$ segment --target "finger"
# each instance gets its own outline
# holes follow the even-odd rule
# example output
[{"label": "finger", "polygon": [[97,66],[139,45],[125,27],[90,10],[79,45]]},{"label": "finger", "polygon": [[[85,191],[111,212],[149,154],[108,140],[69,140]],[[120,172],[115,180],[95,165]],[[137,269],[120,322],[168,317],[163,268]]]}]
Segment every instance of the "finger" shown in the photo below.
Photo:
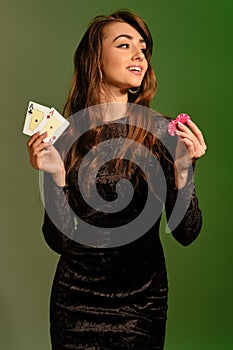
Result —
[{"label": "finger", "polygon": [[50,151],[51,147],[52,149],[53,144],[50,142],[45,143],[47,142],[43,142],[42,145],[44,146],[44,150],[46,151]]},{"label": "finger", "polygon": [[34,157],[36,156],[43,151],[47,151],[47,153],[50,149],[52,145],[51,143],[47,143],[41,142],[41,143],[37,145],[32,148],[31,147],[31,152],[30,152]]},{"label": "finger", "polygon": [[36,140],[40,139],[38,140],[43,140],[47,135],[47,131],[46,131],[43,133],[41,135],[39,130],[38,132],[32,135],[27,143],[30,147]]},{"label": "finger", "polygon": [[40,132],[37,133],[32,136],[29,140],[27,144],[28,148],[35,147],[41,143],[45,139],[47,135],[47,131],[45,132],[40,135]]},{"label": "finger", "polygon": [[189,127],[179,121],[177,122],[179,123],[177,123],[180,130],[184,132],[186,132],[190,134],[192,134],[192,132]]},{"label": "finger", "polygon": [[183,138],[179,139],[186,145],[189,156],[191,159],[193,161],[199,158],[205,154],[205,152],[204,148],[200,146],[199,142],[197,141],[194,142],[189,139],[190,138]]},{"label": "finger", "polygon": [[39,130],[38,132],[32,135],[29,139],[27,143],[27,146],[30,147],[31,145],[36,139],[40,134]]},{"label": "finger", "polygon": [[193,133],[186,127],[184,127],[190,131],[176,131],[176,135],[180,137],[182,139],[184,139],[185,138],[190,140],[191,142],[199,144],[199,142]]},{"label": "finger", "polygon": [[190,138],[189,139],[194,142],[197,147],[198,145],[202,147],[204,151],[208,148],[207,147],[206,145],[202,134],[198,127],[192,122],[192,128],[193,132],[186,126],[183,124],[179,122],[178,121],[179,128],[183,131],[176,131],[176,133],[178,136]]},{"label": "finger", "polygon": [[181,138],[180,141],[184,143],[187,149],[188,154],[190,159],[193,160],[195,157],[196,152],[194,143],[188,138]]},{"label": "finger", "polygon": [[38,170],[41,168],[41,164],[43,156],[44,151],[41,151],[41,152],[37,154],[38,155],[34,157],[30,157],[30,162],[33,167]]},{"label": "finger", "polygon": [[43,157],[44,157],[46,153],[50,152],[52,145],[51,143],[45,143],[41,142],[36,148],[33,147],[30,152],[30,162],[33,167],[38,170],[39,169],[41,169],[41,166],[43,161]]},{"label": "finger", "polygon": [[197,126],[195,123],[190,120],[189,122],[188,120],[188,124],[194,134],[198,140],[201,146],[202,145],[205,149],[207,148],[205,142],[203,135],[201,131]]}]

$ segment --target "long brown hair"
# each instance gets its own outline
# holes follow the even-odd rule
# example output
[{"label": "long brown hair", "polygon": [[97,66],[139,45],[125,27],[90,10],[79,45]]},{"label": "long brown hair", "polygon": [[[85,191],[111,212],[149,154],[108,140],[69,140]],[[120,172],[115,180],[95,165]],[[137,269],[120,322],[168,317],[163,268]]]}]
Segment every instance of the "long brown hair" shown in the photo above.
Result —
[{"label": "long brown hair", "polygon": [[[157,84],[154,72],[150,64],[153,46],[153,40],[145,21],[135,14],[131,12],[121,10],[115,12],[108,16],[97,16],[92,20],[77,49],[74,56],[74,68],[75,68],[73,80],[70,92],[64,108],[64,115],[68,117],[84,109],[101,103],[101,92],[104,88],[101,73],[101,53],[104,30],[106,26],[112,23],[121,22],[127,23],[133,27],[140,33],[146,44],[146,50],[145,57],[148,63],[148,68],[145,74],[138,93],[134,94],[128,93],[128,101],[131,103],[148,107],[156,91]],[[155,136],[149,133],[143,128],[129,125],[127,138],[131,139],[145,145],[151,152],[156,140]],[[73,144],[65,162],[67,173],[68,174],[74,164],[79,160],[81,154],[77,155],[77,144]],[[101,133],[103,126],[98,126],[93,128],[86,143],[89,149],[99,142]],[[141,125],[148,123],[144,115],[139,115],[138,118],[143,118]],[[128,173],[133,163],[129,161],[127,168],[124,172]],[[117,168],[123,163],[120,158],[117,162]]]}]

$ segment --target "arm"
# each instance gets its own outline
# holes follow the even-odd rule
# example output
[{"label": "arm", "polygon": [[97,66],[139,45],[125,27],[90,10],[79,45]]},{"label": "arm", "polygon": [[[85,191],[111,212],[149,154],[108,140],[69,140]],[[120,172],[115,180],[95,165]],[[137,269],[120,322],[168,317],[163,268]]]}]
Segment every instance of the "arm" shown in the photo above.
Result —
[{"label": "arm", "polygon": [[41,135],[38,133],[32,136],[27,143],[30,160],[31,165],[36,169],[44,172],[44,191],[43,195],[45,211],[44,218],[43,231],[44,237],[49,246],[56,252],[60,254],[64,251],[71,240],[74,228],[74,222],[71,209],[68,204],[67,195],[67,189],[65,185],[65,174],[64,165],[59,153],[51,144],[43,142],[44,138],[46,137],[46,133]]},{"label": "arm", "polygon": [[187,180],[185,185],[181,189],[177,189],[175,182],[175,177],[174,164],[170,163],[166,165],[166,169],[165,173],[167,184],[167,195],[165,205],[165,209],[167,220],[171,219],[171,226],[173,225],[174,221],[171,217],[171,214],[175,215],[173,211],[176,204],[178,205],[178,209],[176,212],[175,216],[180,218],[171,233],[176,240],[182,245],[186,246],[192,243],[197,237],[201,230],[202,224],[202,215],[199,206],[194,183],[193,172],[191,168],[190,168]]},{"label": "arm", "polygon": [[65,252],[69,245],[73,243],[71,239],[72,239],[74,231],[74,217],[71,209],[68,202],[68,192],[66,186],[60,186],[55,183],[52,175],[44,172],[44,205],[45,209],[44,216],[44,220],[42,230],[45,240],[51,249],[60,254]]},{"label": "arm", "polygon": [[167,197],[165,207],[166,215],[173,235],[177,241],[186,246],[192,243],[198,235],[202,226],[202,218],[201,211],[199,207],[195,188],[193,171],[195,166],[195,161],[205,153],[206,147],[203,136],[197,126],[193,122],[189,122],[189,128],[179,123],[179,131],[177,131],[177,137],[172,138],[168,135],[165,136],[171,138],[165,143],[171,146],[171,154],[166,150],[164,151],[165,155],[163,162],[163,167],[167,183]]}]

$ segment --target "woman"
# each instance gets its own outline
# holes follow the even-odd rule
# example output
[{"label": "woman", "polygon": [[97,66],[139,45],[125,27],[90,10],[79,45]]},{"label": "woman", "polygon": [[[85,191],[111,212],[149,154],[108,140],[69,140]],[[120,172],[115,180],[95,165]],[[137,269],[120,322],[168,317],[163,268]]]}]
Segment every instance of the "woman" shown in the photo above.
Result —
[{"label": "woman", "polygon": [[[45,134],[35,134],[29,139],[28,146],[32,167],[45,171],[45,202],[46,208],[43,229],[45,239],[51,248],[61,255],[57,268],[52,289],[50,311],[52,349],[163,349],[166,323],[168,286],[163,252],[159,237],[160,214],[151,227],[135,239],[131,237],[126,243],[104,244],[111,241],[111,228],[127,225],[142,213],[147,199],[147,193],[154,192],[154,201],[160,210],[164,201],[167,218],[171,217],[178,195],[180,208],[186,208],[184,214],[173,228],[172,234],[183,246],[192,243],[200,232],[202,220],[193,182],[192,171],[195,161],[205,153],[206,147],[201,131],[191,120],[188,125],[180,124],[177,136],[173,137],[167,133],[167,119],[155,115],[156,127],[148,127],[147,111],[156,89],[156,81],[150,62],[152,51],[152,39],[145,22],[136,15],[125,11],[118,11],[109,16],[98,16],[93,20],[78,46],[75,56],[75,71],[72,87],[64,111],[67,117],[89,107],[87,117],[89,129],[77,139],[67,153],[60,155],[63,142],[74,134],[75,120],[79,120],[79,114],[74,115],[69,132],[56,147],[44,142]],[[116,155],[100,166],[96,179],[96,185],[98,192],[106,202],[111,203],[117,198],[117,183],[122,179],[130,180],[134,188],[132,200],[126,207],[117,212],[95,210],[84,201],[80,188],[82,182],[78,177],[78,173],[86,154],[97,145],[108,139],[113,139],[120,143],[124,139],[134,140],[134,147],[127,159],[128,144],[123,144],[122,150],[123,158]],[[158,161],[156,169],[162,169],[163,176],[159,177],[152,191],[146,180],[145,174],[130,157],[137,153],[137,145],[145,145]],[[79,218],[97,229],[102,227],[106,230],[108,240],[103,239],[101,244],[83,244]],[[108,106],[100,123],[95,125],[91,116],[96,113],[90,106]],[[98,167],[98,152],[96,152],[82,178],[84,182],[86,176]],[[164,198],[159,184],[165,176],[167,194]],[[136,113],[138,126],[128,120],[128,115]],[[109,151],[114,155],[115,147],[110,145]],[[119,195],[128,193],[122,186]],[[111,105],[118,105],[112,114]],[[149,156],[145,164],[152,162]],[[148,176],[156,177],[156,171]],[[185,154],[181,145],[185,145]],[[129,101],[132,105],[127,110]]]}]

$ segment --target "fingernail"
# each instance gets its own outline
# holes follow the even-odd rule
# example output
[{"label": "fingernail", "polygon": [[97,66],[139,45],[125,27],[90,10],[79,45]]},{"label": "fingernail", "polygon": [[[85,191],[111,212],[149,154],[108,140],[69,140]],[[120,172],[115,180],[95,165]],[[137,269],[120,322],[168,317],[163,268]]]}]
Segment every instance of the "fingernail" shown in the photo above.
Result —
[{"label": "fingernail", "polygon": [[178,120],[178,125],[182,127],[185,125],[179,121]]}]

